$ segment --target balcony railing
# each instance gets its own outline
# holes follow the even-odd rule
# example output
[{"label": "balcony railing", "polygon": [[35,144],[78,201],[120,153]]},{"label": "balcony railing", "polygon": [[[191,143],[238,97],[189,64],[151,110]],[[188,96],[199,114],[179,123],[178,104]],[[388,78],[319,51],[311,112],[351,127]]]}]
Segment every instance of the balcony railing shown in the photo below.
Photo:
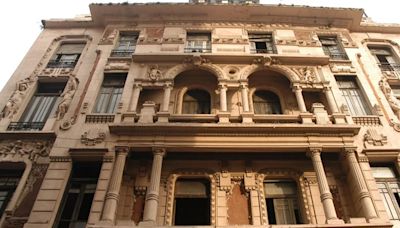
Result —
[{"label": "balcony railing", "polygon": [[259,53],[270,54],[275,54],[277,53],[276,50],[272,49],[262,49],[256,48],[258,49],[250,49],[250,53],[253,54]]},{"label": "balcony railing", "polygon": [[348,60],[348,57],[346,53],[342,52],[329,52],[331,51],[324,50],[324,52],[327,56],[328,54],[332,60]]},{"label": "balcony railing", "polygon": [[76,64],[76,61],[66,61],[54,60],[50,60],[47,65],[47,68],[74,68]]},{"label": "balcony railing", "polygon": [[132,53],[133,54],[135,50],[134,48],[132,49],[124,49],[126,50],[116,49],[112,50],[111,55],[111,57],[131,57]]},{"label": "balcony railing", "polygon": [[185,49],[184,47],[184,52],[187,53],[210,53],[211,51],[211,47],[201,48],[203,47],[186,47]]},{"label": "balcony railing", "polygon": [[7,130],[10,131],[29,131],[33,130],[34,131],[38,131],[42,129],[44,127],[45,123],[46,122],[11,122],[8,127]]},{"label": "balcony railing", "polygon": [[380,63],[379,66],[382,71],[386,71],[397,72],[395,73],[400,74],[400,64],[390,63]]}]

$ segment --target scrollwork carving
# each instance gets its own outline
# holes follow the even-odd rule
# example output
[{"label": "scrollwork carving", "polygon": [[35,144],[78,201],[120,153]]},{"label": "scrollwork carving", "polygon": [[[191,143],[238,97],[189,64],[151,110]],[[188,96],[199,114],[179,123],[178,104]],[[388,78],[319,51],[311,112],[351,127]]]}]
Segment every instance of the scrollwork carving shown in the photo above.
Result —
[{"label": "scrollwork carving", "polygon": [[86,145],[87,146],[93,146],[102,142],[105,140],[106,135],[104,132],[96,130],[90,129],[82,134],[81,137],[81,143]]}]

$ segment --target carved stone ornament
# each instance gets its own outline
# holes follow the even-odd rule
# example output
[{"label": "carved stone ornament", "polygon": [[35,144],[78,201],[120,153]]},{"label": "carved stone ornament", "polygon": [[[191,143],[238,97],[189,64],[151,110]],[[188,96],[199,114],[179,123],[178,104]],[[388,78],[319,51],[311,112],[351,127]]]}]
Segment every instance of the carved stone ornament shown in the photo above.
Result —
[{"label": "carved stone ornament", "polygon": [[400,119],[400,101],[394,94],[392,90],[390,85],[385,77],[383,77],[379,83],[379,85],[385,96],[389,104],[393,111],[396,115],[399,121]]},{"label": "carved stone ornament", "polygon": [[7,102],[1,114],[2,119],[3,118],[12,118],[17,112],[28,90],[32,85],[35,81],[37,77],[32,76],[21,80],[16,83],[16,89]]},{"label": "carved stone ornament", "polygon": [[335,73],[356,73],[356,69],[350,64],[344,64],[332,63],[329,65],[332,72]]},{"label": "carved stone ornament", "polygon": [[391,125],[395,131],[400,132],[400,123],[396,122],[392,119],[391,119],[390,123],[390,127]]},{"label": "carved stone ornament", "polygon": [[370,145],[377,146],[382,146],[388,143],[387,138],[388,137],[382,134],[379,134],[377,130],[372,128],[369,128],[364,135],[364,146],[367,147]]},{"label": "carved stone ornament", "polygon": [[2,141],[0,144],[0,158],[1,160],[5,158],[16,158],[20,157],[21,158],[26,157],[33,162],[37,162],[35,161],[40,157],[48,157],[50,152],[50,143],[47,141],[26,141],[18,140],[16,141]]},{"label": "carved stone ornament", "polygon": [[109,60],[105,66],[105,71],[128,71],[130,67],[130,59],[129,61],[121,60],[115,61],[117,60],[111,60],[110,62]]},{"label": "carved stone ornament", "polygon": [[278,59],[272,58],[269,56],[262,56],[258,57],[257,56],[254,60],[253,58],[253,64],[261,65],[266,66],[275,65],[273,64],[278,64],[280,63]]},{"label": "carved stone ornament", "polygon": [[386,78],[391,79],[400,79],[400,73],[397,72],[399,71],[386,70],[382,70],[382,73]]},{"label": "carved stone ornament", "polygon": [[184,59],[184,63],[188,64],[192,64],[197,66],[208,63],[211,63],[209,59],[204,58],[198,55],[195,55],[187,57]]},{"label": "carved stone ornament", "polygon": [[153,81],[157,81],[162,78],[162,73],[158,66],[159,65],[153,65],[148,68],[148,70],[147,74],[149,79]]},{"label": "carved stone ornament", "polygon": [[311,83],[317,82],[317,75],[315,69],[307,66],[305,67],[293,67],[291,68],[298,76],[300,80],[300,82]]},{"label": "carved stone ornament", "polygon": [[77,78],[70,76],[69,80],[63,92],[60,96],[62,99],[58,106],[56,113],[57,117],[58,120],[62,119],[68,110],[69,107],[71,103],[73,97],[77,89],[79,83]]},{"label": "carved stone ornament", "polygon": [[18,207],[29,193],[32,192],[34,185],[39,179],[43,179],[48,167],[48,164],[34,164],[32,167],[31,171],[28,178],[23,191],[19,198],[18,197],[17,206]]},{"label": "carved stone ornament", "polygon": [[87,146],[93,146],[102,142],[105,140],[106,135],[104,132],[94,129],[90,129],[82,134],[81,137],[81,143],[86,145]]},{"label": "carved stone ornament", "polygon": [[118,31],[119,30],[110,28],[108,29],[107,29],[103,35],[103,36],[100,41],[99,44],[100,45],[109,45],[113,44],[114,41],[118,33]]},{"label": "carved stone ornament", "polygon": [[54,77],[71,76],[71,75],[73,72],[74,68],[46,68],[39,74],[42,76]]}]

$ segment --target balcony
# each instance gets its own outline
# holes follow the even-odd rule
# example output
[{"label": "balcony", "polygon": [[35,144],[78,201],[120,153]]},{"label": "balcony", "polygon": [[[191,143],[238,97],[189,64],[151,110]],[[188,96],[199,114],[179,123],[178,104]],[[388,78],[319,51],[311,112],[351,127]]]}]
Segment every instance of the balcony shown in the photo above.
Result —
[{"label": "balcony", "polygon": [[397,79],[400,78],[400,64],[392,63],[381,63],[379,64],[378,64],[381,71],[389,76],[390,76]]},{"label": "balcony", "polygon": [[211,47],[205,47],[207,48],[199,47],[185,47],[184,50],[185,53],[211,53]]},{"label": "balcony", "polygon": [[276,50],[272,49],[262,49],[256,48],[258,49],[250,49],[250,53],[253,54],[259,54],[257,53],[264,54],[275,54],[277,53]]},{"label": "balcony", "polygon": [[67,61],[63,60],[65,61],[55,60],[50,60],[47,65],[47,68],[74,68],[76,64],[77,61]]},{"label": "balcony", "polygon": [[8,127],[7,130],[10,131],[38,131],[42,130],[45,124],[45,122],[11,122]]},{"label": "balcony", "polygon": [[348,60],[347,54],[346,53],[334,52],[325,51],[325,54],[329,56],[331,58],[329,59],[336,60]]},{"label": "balcony", "polygon": [[112,50],[111,55],[111,57],[131,57],[134,52],[135,52],[135,48],[131,49],[116,49]]}]

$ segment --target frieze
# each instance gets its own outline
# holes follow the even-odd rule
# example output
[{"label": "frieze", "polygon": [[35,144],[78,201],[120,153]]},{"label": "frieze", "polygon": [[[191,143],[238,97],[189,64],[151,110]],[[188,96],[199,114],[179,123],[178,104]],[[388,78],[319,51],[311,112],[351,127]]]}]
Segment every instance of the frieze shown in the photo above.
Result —
[{"label": "frieze", "polygon": [[315,68],[307,66],[303,67],[291,67],[290,69],[296,73],[298,77],[300,82],[305,83],[311,84],[314,83],[318,81],[317,74]]},{"label": "frieze", "polygon": [[50,152],[51,147],[51,143],[48,141],[26,141],[18,140],[16,141],[2,141],[0,144],[0,159],[4,160],[8,159],[23,158],[27,158],[33,162],[36,162],[39,157],[48,157]]},{"label": "frieze", "polygon": [[319,41],[311,40],[275,40],[275,44],[278,45],[284,45],[295,46],[312,47],[317,47],[321,46],[320,42]]},{"label": "frieze", "polygon": [[356,73],[356,70],[354,66],[353,67],[351,63],[333,63],[329,64],[332,73]]},{"label": "frieze", "polygon": [[214,38],[213,40],[212,38],[212,43],[215,44],[248,44],[249,40],[245,38]]},{"label": "frieze", "polygon": [[109,60],[105,66],[104,70],[107,71],[128,71],[130,67],[131,60],[130,59],[128,60]]},{"label": "frieze", "polygon": [[165,37],[167,38],[163,38],[162,43],[165,44],[184,44],[184,39],[179,37]]}]

